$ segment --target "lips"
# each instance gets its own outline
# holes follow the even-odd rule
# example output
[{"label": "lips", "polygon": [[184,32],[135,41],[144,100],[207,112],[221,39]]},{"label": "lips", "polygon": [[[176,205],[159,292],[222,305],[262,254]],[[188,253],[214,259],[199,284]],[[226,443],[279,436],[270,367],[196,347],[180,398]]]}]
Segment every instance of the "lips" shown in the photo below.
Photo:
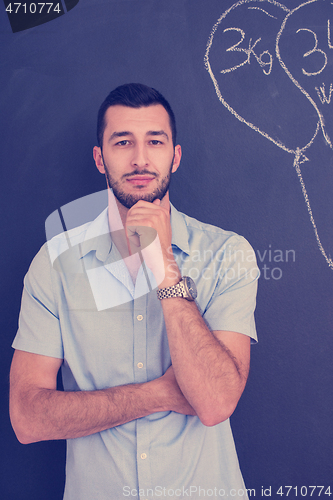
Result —
[{"label": "lips", "polygon": [[155,179],[155,177],[153,176],[141,175],[137,175],[139,176],[135,176],[127,178],[126,181],[133,185],[140,185],[144,186],[149,184],[151,181]]}]

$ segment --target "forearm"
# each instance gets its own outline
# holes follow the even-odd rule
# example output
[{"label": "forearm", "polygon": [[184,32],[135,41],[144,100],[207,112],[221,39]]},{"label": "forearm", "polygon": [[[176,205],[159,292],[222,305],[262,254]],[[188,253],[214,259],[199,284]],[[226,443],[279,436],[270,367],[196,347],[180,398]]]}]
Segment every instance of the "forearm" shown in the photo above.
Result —
[{"label": "forearm", "polygon": [[245,385],[248,372],[248,365],[244,366],[220,340],[209,329],[203,319],[195,303],[181,298],[162,299],[162,304],[173,367],[178,384],[185,397],[197,413],[202,422],[206,425],[213,425],[228,418],[234,410]]},{"label": "forearm", "polygon": [[[162,298],[162,305],[174,373],[180,389],[188,402],[205,425],[213,425],[228,418],[234,409],[244,388],[247,376],[249,363],[249,338],[234,332],[211,332],[202,318],[194,302],[188,302],[185,298]],[[170,207],[167,199],[163,203],[156,200],[151,204],[142,200],[136,203],[128,212],[126,223],[129,239],[135,235],[139,237],[143,250],[143,255],[146,263],[153,273],[160,289],[176,285],[181,280],[181,273],[173,254],[172,245],[172,233],[170,221]],[[146,228],[155,228],[159,236],[160,250],[144,245]],[[225,343],[220,339],[228,339]]]},{"label": "forearm", "polygon": [[166,410],[169,405],[168,398],[161,389],[159,379],[142,384],[127,385],[96,391],[66,392],[41,388],[26,388],[20,397],[11,401],[11,414],[13,426],[19,440],[25,444],[38,441],[74,438],[85,436],[111,428],[158,411]]}]

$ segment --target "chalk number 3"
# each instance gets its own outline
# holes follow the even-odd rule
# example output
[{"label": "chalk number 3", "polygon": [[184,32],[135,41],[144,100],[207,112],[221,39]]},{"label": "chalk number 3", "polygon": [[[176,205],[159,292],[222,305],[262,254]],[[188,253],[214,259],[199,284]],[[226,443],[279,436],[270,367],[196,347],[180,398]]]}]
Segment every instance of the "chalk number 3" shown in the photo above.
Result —
[{"label": "chalk number 3", "polygon": [[[327,64],[327,54],[322,50],[318,48],[318,41],[317,34],[313,31],[309,29],[305,28],[300,29],[295,32],[298,33],[302,31],[306,31],[312,34],[314,38],[314,47],[303,55],[303,59],[313,54],[317,53],[321,54],[324,58],[324,63],[322,67],[318,71],[314,72],[307,72],[303,67],[302,70],[303,74],[307,76],[314,76],[320,74],[325,68]],[[330,21],[329,19],[327,25],[328,31],[327,29],[328,35],[328,47],[333,50],[333,46],[331,45],[330,36]]]},{"label": "chalk number 3", "polygon": [[[250,64],[251,60],[251,54],[253,55],[258,63],[262,69],[265,75],[270,75],[272,68],[273,58],[271,54],[267,51],[262,52],[259,57],[255,52],[254,49],[260,40],[261,42],[261,37],[257,39],[253,44],[252,42],[252,38],[250,38],[248,48],[238,47],[243,42],[245,37],[245,33],[242,29],[238,28],[228,28],[224,30],[224,33],[228,31],[235,31],[239,33],[241,38],[237,43],[227,49],[226,48],[226,52],[242,52],[246,54],[246,59],[241,63],[231,68],[226,69],[221,71],[222,74],[228,73],[233,71],[241,67],[246,64]],[[265,62],[264,57],[266,60]]]}]

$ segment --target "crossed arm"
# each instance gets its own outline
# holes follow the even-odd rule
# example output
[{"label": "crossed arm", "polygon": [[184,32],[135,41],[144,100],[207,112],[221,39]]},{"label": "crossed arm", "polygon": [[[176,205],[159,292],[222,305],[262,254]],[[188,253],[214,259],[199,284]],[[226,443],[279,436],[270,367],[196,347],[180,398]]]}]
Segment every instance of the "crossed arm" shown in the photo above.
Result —
[{"label": "crossed arm", "polygon": [[74,438],[89,435],[159,411],[171,410],[186,414],[195,414],[176,384],[173,373],[170,369],[161,378],[142,384],[132,384],[93,391],[80,391],[72,392],[60,391],[56,389],[58,371],[62,363],[61,359],[44,356],[16,350],[12,361],[10,381],[10,414],[13,427],[19,441],[24,444],[45,440]]},{"label": "crossed arm", "polygon": [[195,303],[180,298],[164,299],[162,304],[168,336],[172,364],[176,379],[182,392],[204,425],[213,426],[227,419],[233,412],[244,389],[248,375],[250,360],[250,337],[236,332],[218,331],[211,332],[205,323]]},{"label": "crossed arm", "polygon": [[[230,332],[206,332],[206,326],[202,327],[195,304],[189,304],[180,298],[181,303],[177,304],[177,308],[180,312],[185,306],[185,313],[192,324],[189,334],[193,341],[189,342],[185,331],[182,337],[187,346],[187,355],[182,346],[182,340],[171,345],[171,353],[173,364],[162,377],[142,384],[132,384],[93,391],[67,392],[56,390],[56,376],[63,360],[16,350],[12,361],[10,381],[10,414],[13,427],[19,441],[24,444],[45,440],[74,438],[89,435],[159,411],[173,411],[188,415],[198,415],[205,425],[213,425],[228,418],[235,407],[245,385],[249,360],[249,338],[241,334]],[[179,331],[183,330],[181,317],[173,313],[172,326],[178,325]],[[178,300],[170,298],[171,303]],[[173,336],[177,336],[176,329]]]}]

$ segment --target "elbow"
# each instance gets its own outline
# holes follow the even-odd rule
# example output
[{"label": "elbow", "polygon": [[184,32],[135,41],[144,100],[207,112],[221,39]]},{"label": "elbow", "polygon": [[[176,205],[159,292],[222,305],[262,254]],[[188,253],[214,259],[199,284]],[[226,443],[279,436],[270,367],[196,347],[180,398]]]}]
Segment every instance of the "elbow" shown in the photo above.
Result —
[{"label": "elbow", "polygon": [[229,419],[229,418],[234,412],[236,408],[245,386],[245,380],[237,389],[233,391],[229,391],[228,393],[220,394],[220,397],[212,396],[204,401],[203,405],[198,409],[196,407],[197,414],[199,418],[203,425],[210,427],[214,426]]},{"label": "elbow", "polygon": [[30,444],[38,441],[34,435],[30,425],[28,423],[22,412],[20,412],[16,409],[10,408],[10,418],[12,427],[16,436],[18,440],[21,444]]},{"label": "elbow", "polygon": [[198,415],[201,422],[204,426],[211,427],[215,426],[225,421],[230,417],[231,413],[222,412],[220,413],[213,413],[201,415],[202,416]]},{"label": "elbow", "polygon": [[200,420],[203,425],[208,427],[212,427],[218,424],[227,420],[233,413],[238,403],[232,404],[228,404],[216,404],[204,409],[198,410],[197,414]]},{"label": "elbow", "polygon": [[14,430],[15,434],[19,442],[24,445],[33,443],[38,441],[31,438],[28,434],[20,432],[15,431],[15,428]]},{"label": "elbow", "polygon": [[12,421],[12,426],[17,439],[20,443],[25,445],[37,442],[42,440],[37,437],[36,437],[27,426],[20,424],[20,425]]},{"label": "elbow", "polygon": [[20,425],[19,425],[12,420],[11,423],[16,437],[21,444],[30,444],[37,441],[38,440],[34,439],[24,426]]},{"label": "elbow", "polygon": [[16,437],[21,444],[30,444],[37,441],[38,440],[34,439],[29,431],[25,426],[18,422],[14,420],[16,419],[11,418],[11,421],[12,427],[16,436]]}]

